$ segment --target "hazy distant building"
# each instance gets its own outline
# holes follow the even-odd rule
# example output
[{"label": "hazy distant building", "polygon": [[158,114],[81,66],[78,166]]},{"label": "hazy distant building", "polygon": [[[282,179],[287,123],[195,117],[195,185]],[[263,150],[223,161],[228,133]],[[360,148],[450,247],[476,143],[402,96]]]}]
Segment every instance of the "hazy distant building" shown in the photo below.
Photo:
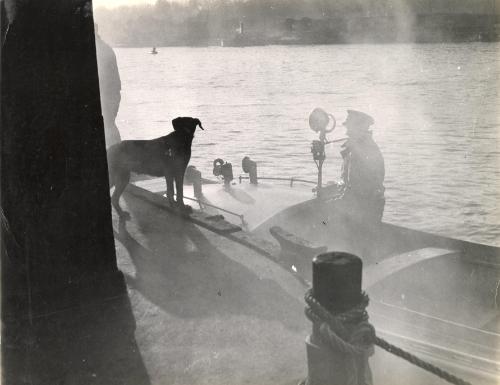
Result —
[{"label": "hazy distant building", "polygon": [[159,1],[151,8],[136,6],[133,13],[126,6],[115,10],[95,10],[95,18],[106,24],[106,37],[115,44],[127,46],[152,46],[153,41],[163,46],[220,44],[229,45],[295,44],[320,44],[362,42],[405,42],[498,41],[500,0],[341,0],[320,2],[311,0],[296,1],[250,0],[244,2],[200,2],[196,8],[193,2],[178,3],[174,6],[168,5],[166,1]]}]

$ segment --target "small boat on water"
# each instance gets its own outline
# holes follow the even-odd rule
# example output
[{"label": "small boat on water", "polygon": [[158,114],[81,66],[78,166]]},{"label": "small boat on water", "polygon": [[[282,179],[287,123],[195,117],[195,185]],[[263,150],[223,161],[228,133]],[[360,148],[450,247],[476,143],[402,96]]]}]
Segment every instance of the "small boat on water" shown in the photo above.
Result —
[{"label": "small boat on water", "polygon": [[[311,281],[311,259],[321,251],[347,251],[359,255],[364,261],[363,287],[370,296],[370,317],[378,333],[427,359],[478,383],[495,384],[500,376],[500,247],[451,238],[385,222],[381,222],[370,239],[365,239],[363,234],[340,234],[328,223],[336,215],[334,201],[328,197],[336,196],[337,185],[333,183],[322,187],[320,167],[317,181],[282,177],[258,177],[256,163],[247,157],[242,160],[242,174],[234,180],[232,165],[219,158],[213,161],[213,173],[220,181],[204,179],[194,167],[186,175],[185,197],[207,213],[220,216],[260,238],[278,242],[282,251],[282,265],[291,273],[306,281]],[[165,184],[163,178],[134,182],[138,186],[160,194],[164,194]]]},{"label": "small boat on water", "polygon": [[154,55],[158,54],[158,52],[156,48],[157,47],[153,47],[151,51],[149,53]]}]

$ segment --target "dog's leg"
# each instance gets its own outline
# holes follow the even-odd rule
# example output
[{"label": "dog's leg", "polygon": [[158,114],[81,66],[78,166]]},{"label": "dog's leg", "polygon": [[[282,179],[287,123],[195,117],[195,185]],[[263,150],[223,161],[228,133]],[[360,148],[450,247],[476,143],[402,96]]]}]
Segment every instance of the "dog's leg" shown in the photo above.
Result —
[{"label": "dog's leg", "polygon": [[114,207],[118,214],[122,219],[130,219],[130,215],[127,211],[122,210],[119,204],[119,200],[123,192],[127,186],[129,182],[130,178],[130,172],[126,171],[115,175],[114,181],[115,189],[112,195],[111,200],[112,206]]},{"label": "dog's leg", "polygon": [[187,205],[184,204],[183,199],[183,182],[184,174],[180,173],[176,175],[175,176],[176,189],[177,197],[177,206],[178,206],[180,210],[190,213],[192,212],[192,210],[191,206]]},{"label": "dog's leg", "polygon": [[178,206],[182,208],[184,204],[183,201],[183,182],[181,177],[179,176],[181,175],[175,175],[176,198],[177,204]]},{"label": "dog's leg", "polygon": [[167,199],[170,205],[174,207],[175,202],[174,197],[174,178],[171,170],[167,170],[165,173],[166,184],[167,190]]}]

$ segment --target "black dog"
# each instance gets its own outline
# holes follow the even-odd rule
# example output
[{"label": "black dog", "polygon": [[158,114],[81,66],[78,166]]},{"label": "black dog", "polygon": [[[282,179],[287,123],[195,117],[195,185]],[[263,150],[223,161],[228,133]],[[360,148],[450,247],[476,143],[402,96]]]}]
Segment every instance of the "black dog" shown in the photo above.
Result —
[{"label": "black dog", "polygon": [[[176,204],[179,208],[189,210],[190,206],[185,206],[183,202],[183,182],[185,171],[191,156],[191,145],[197,125],[203,130],[200,120],[189,117],[179,117],[171,121],[175,131],[163,137],[151,140],[125,140],[110,147],[107,152],[110,187],[116,186],[110,201],[120,217],[128,218],[129,214],[122,210],[119,204],[119,200],[130,179],[130,172],[155,176],[164,176],[166,180],[168,201],[172,205]],[[174,200],[174,179],[177,196],[177,201]]]}]

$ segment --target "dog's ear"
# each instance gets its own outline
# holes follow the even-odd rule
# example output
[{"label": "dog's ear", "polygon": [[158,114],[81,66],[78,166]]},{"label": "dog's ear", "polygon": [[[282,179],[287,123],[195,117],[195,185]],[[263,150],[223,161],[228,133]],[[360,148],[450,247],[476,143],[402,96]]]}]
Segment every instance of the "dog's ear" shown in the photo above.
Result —
[{"label": "dog's ear", "polygon": [[204,128],[203,128],[200,120],[196,118],[194,120],[196,124],[200,127],[201,130],[204,130]]}]

